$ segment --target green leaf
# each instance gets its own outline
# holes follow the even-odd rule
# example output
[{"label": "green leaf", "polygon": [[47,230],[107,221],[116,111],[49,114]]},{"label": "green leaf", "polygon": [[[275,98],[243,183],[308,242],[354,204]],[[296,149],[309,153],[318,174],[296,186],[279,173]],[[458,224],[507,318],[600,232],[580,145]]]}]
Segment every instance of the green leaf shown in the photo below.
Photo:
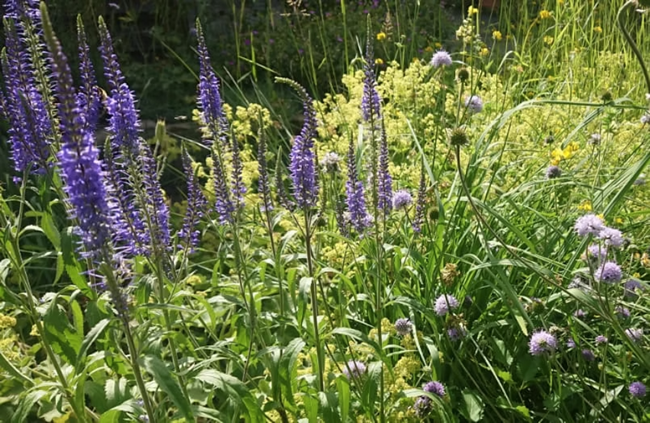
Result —
[{"label": "green leaf", "polygon": [[211,369],[203,369],[195,378],[198,380],[211,385],[225,393],[227,397],[234,401],[239,402],[245,406],[253,422],[261,422],[265,419],[261,410],[252,396],[249,389],[238,379],[230,375]]},{"label": "green leaf", "polygon": [[100,417],[99,423],[119,423],[120,421],[121,410],[112,409],[102,414],[101,415],[101,419]]},{"label": "green leaf", "polygon": [[190,421],[194,421],[193,412],[189,401],[184,395],[178,383],[174,378],[172,374],[165,364],[158,358],[154,356],[148,355],[141,360],[143,368],[152,376],[158,385],[170,398],[178,408],[181,414]]},{"label": "green leaf", "polygon": [[45,314],[43,319],[45,334],[44,334],[51,345],[54,352],[62,356],[70,364],[75,365],[77,357],[81,347],[82,341],[82,336],[71,326],[65,313],[60,309],[55,300],[53,300],[50,306]]},{"label": "green leaf", "polygon": [[61,236],[58,230],[50,213],[43,213],[41,217],[41,226],[44,232],[48,239],[56,249],[57,251],[60,250],[61,244]]},{"label": "green leaf", "polygon": [[350,398],[351,400],[349,381],[343,377],[339,377],[336,381],[337,388],[339,396],[339,406],[341,419],[342,423],[346,423],[347,422],[350,410]]},{"label": "green leaf", "polygon": [[465,417],[469,420],[473,422],[477,422],[481,420],[483,416],[484,410],[484,405],[482,399],[472,391],[466,390],[463,393],[464,406],[461,409]]},{"label": "green leaf", "polygon": [[93,327],[88,333],[85,337],[83,341],[77,357],[77,374],[80,371],[84,361],[84,357],[90,347],[103,332],[106,327],[110,324],[110,319],[103,319]]},{"label": "green leaf", "polygon": [[46,391],[42,391],[33,391],[28,393],[25,397],[21,399],[11,419],[11,423],[20,423],[25,422],[27,418],[34,405],[38,402],[39,399],[46,395]]},{"label": "green leaf", "polygon": [[15,378],[27,384],[32,385],[33,381],[29,378],[23,374],[4,356],[0,349],[0,367],[3,369]]},{"label": "green leaf", "polygon": [[94,300],[97,296],[95,292],[91,289],[83,275],[83,272],[81,266],[77,260],[75,254],[75,247],[73,239],[72,228],[68,227],[61,235],[61,251],[66,272],[75,286],[81,290],[85,295]]}]

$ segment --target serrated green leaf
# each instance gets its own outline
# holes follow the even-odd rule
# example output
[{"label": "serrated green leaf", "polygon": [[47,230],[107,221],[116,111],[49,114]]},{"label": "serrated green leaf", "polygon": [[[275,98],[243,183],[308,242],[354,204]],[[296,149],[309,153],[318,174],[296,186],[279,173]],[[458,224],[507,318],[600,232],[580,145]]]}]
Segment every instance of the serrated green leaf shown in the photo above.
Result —
[{"label": "serrated green leaf", "polygon": [[75,365],[77,357],[81,347],[82,341],[82,336],[77,332],[75,328],[71,326],[66,315],[58,306],[55,300],[53,301],[44,316],[43,319],[45,334],[55,353],[59,354],[70,364]]}]

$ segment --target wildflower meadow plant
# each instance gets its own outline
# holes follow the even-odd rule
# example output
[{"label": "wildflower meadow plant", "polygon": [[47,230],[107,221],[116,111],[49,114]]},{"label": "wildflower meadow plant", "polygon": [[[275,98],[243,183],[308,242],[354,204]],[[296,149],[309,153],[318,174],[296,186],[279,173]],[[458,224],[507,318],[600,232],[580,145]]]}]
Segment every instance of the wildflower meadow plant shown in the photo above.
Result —
[{"label": "wildflower meadow plant", "polygon": [[[248,75],[220,65],[228,44],[217,35],[210,12],[190,30],[195,49],[176,50],[171,31],[156,39],[187,66],[178,80],[196,81],[196,91],[166,93],[184,99],[192,118],[179,125],[148,122],[149,106],[159,93],[136,90],[151,65],[139,63],[122,31],[130,13],[124,5],[110,5],[110,19],[89,22],[85,12],[57,39],[47,7],[34,0],[5,0],[0,113],[6,133],[0,139],[0,307],[0,421],[177,421],[238,420],[256,423],[267,421],[521,421],[541,417],[556,421],[640,421],[650,413],[645,386],[649,372],[647,325],[650,233],[646,225],[650,191],[641,181],[649,163],[646,95],[650,82],[643,56],[650,52],[645,31],[629,29],[640,23],[645,2],[630,0],[616,10],[574,2],[534,13],[515,2],[503,7],[487,41],[482,41],[484,9],[467,8],[453,51],[439,28],[418,29],[409,17],[425,10],[409,2],[340,2],[334,15],[324,2],[312,11],[306,2],[294,2],[268,22],[268,29],[291,23],[295,31],[318,25],[312,36],[342,40],[326,59],[318,56],[319,42],[295,46],[296,79],[282,78],[282,57],[270,54],[288,41],[260,29],[235,43],[238,61],[251,67]],[[366,17],[365,35],[355,59],[349,23],[360,16]],[[251,17],[239,13],[236,28],[245,34]],[[335,74],[328,81],[318,80],[330,67]],[[620,78],[620,63],[626,63],[626,78]]]}]

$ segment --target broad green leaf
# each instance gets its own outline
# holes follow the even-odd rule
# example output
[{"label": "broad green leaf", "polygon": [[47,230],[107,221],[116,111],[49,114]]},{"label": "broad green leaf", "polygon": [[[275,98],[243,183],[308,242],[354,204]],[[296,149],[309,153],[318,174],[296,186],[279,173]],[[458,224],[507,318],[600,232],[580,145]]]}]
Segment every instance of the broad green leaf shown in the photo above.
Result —
[{"label": "broad green leaf", "polygon": [[339,377],[336,381],[337,388],[339,397],[338,401],[339,403],[340,414],[342,423],[346,423],[350,412],[350,388],[349,381],[343,377]]},{"label": "broad green leaf", "polygon": [[74,327],[70,325],[66,314],[62,311],[54,299],[43,318],[45,334],[55,353],[59,354],[70,364],[75,365],[77,357],[81,347],[82,341],[82,335],[78,333]]},{"label": "broad green leaf", "polygon": [[461,409],[465,417],[469,420],[473,422],[477,422],[481,420],[483,416],[484,410],[484,405],[482,399],[478,395],[473,392],[469,390],[465,390],[462,395],[464,401],[463,406]]},{"label": "broad green leaf", "polygon": [[152,376],[158,385],[169,397],[178,408],[181,414],[190,421],[194,421],[193,411],[188,399],[184,395],[178,383],[175,379],[171,372],[163,362],[155,356],[148,355],[141,359],[143,368]]}]

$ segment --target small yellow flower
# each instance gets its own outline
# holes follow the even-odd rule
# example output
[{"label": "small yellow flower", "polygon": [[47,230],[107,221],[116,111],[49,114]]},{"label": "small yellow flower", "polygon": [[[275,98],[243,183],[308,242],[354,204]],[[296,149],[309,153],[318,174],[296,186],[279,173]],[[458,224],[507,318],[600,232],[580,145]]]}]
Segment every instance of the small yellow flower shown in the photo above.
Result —
[{"label": "small yellow flower", "polygon": [[543,38],[543,42],[548,45],[552,45],[554,41],[554,38],[550,36],[544,36]]},{"label": "small yellow flower", "polygon": [[469,6],[468,11],[468,15],[471,16],[477,14],[478,14],[479,10],[476,8],[472,6]]},{"label": "small yellow flower", "polygon": [[539,14],[540,19],[542,19],[542,20],[551,18],[551,12],[550,12],[547,10],[541,10]]},{"label": "small yellow flower", "polygon": [[433,47],[432,46],[428,46],[423,50],[426,52],[431,52],[433,51]]},{"label": "small yellow flower", "polygon": [[384,63],[384,62],[381,58],[377,58],[376,60],[375,58],[375,64],[379,65],[383,65]]},{"label": "small yellow flower", "polygon": [[595,32],[599,34],[603,32],[602,27],[598,26],[594,27],[594,32]]},{"label": "small yellow flower", "polygon": [[592,207],[590,202],[588,201],[584,201],[576,208],[581,211],[588,211],[586,212],[592,211]]},{"label": "small yellow flower", "polygon": [[615,219],[615,223],[619,224],[623,224],[623,219],[619,217],[618,217],[616,218]]},{"label": "small yellow flower", "polygon": [[485,57],[489,55],[489,49],[485,47],[483,47],[480,52],[480,56]]},{"label": "small yellow flower", "polygon": [[378,32],[380,33],[377,33],[376,38],[378,41],[382,41],[386,39],[387,36],[386,33],[382,32]]},{"label": "small yellow flower", "polygon": [[39,336],[40,334],[36,325],[34,324],[31,329],[30,334],[30,336]]},{"label": "small yellow flower", "polygon": [[434,43],[435,48],[439,48],[438,49],[442,48],[442,44],[439,42],[435,42],[437,43]]},{"label": "small yellow flower", "polygon": [[500,31],[496,30],[494,32],[493,30],[492,36],[495,41],[501,41],[502,39],[502,33]]},{"label": "small yellow flower", "polygon": [[600,214],[595,215],[600,218],[604,223],[605,219],[605,218],[603,214],[602,213]]}]

